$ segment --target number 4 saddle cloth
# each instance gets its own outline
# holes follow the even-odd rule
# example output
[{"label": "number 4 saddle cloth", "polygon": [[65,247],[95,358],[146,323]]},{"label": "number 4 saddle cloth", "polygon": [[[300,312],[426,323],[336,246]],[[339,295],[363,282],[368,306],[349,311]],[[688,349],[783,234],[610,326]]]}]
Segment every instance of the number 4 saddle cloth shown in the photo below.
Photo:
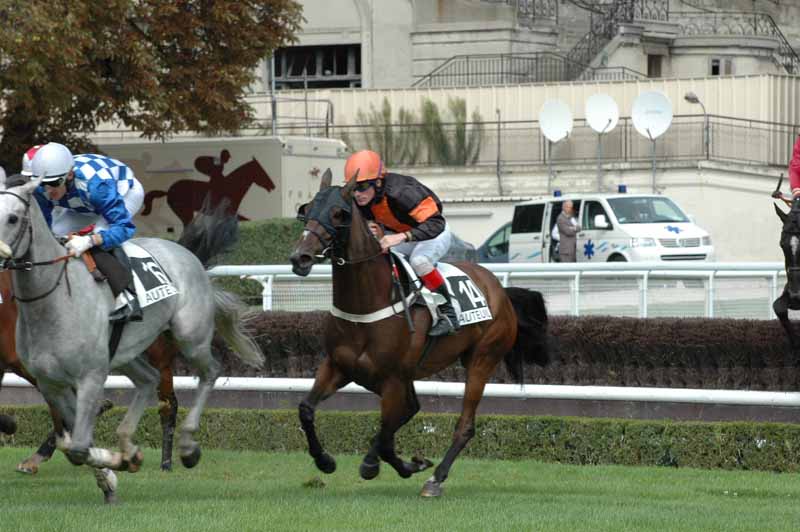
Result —
[{"label": "number 4 saddle cloth", "polygon": [[[461,326],[469,325],[488,320],[493,318],[486,299],[480,289],[467,274],[452,264],[439,262],[436,266],[444,278],[447,289],[450,294],[453,306]],[[393,251],[398,262],[402,263],[405,272],[413,286],[420,287],[420,295],[429,309],[433,318],[432,326],[439,320],[437,306],[445,302],[443,296],[432,292],[425,288],[404,255]]]},{"label": "number 4 saddle cloth", "polygon": [[140,305],[143,308],[173,296],[179,293],[172,280],[157,261],[146,249],[127,240],[123,245],[124,252],[128,255],[130,262],[136,290]]}]

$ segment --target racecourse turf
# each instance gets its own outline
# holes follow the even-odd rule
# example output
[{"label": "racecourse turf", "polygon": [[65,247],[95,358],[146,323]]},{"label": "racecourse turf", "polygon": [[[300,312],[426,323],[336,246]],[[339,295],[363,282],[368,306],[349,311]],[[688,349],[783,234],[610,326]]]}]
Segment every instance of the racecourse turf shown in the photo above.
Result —
[{"label": "racecourse turf", "polygon": [[419,532],[428,530],[477,532],[486,530],[621,531],[795,531],[800,529],[800,475],[760,472],[608,466],[576,466],[526,461],[458,460],[440,499],[424,499],[417,496],[429,471],[404,480],[383,463],[380,477],[367,483],[358,477],[359,456],[338,456],[338,469],[333,475],[321,475],[306,455],[208,450],[197,468],[187,471],[177,461],[172,474],[158,471],[159,450],[147,449],[144,468],[136,474],[119,474],[118,505],[105,506],[89,469],[72,467],[61,454],[43,466],[35,478],[14,473],[14,465],[31,450],[5,447],[0,448],[0,532],[99,531],[224,531],[229,532],[302,530],[313,531],[390,530]]}]

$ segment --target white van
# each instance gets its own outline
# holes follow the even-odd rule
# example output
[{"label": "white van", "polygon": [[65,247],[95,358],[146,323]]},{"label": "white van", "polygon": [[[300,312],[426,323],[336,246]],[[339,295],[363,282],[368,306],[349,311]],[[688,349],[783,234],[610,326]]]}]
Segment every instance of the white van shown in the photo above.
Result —
[{"label": "white van", "polygon": [[564,201],[572,199],[582,230],[577,234],[576,253],[577,262],[674,261],[712,261],[714,249],[708,232],[695,225],[676,203],[666,196],[651,194],[597,194],[568,195],[538,198],[515,206],[509,241],[509,262],[557,262],[556,241],[550,236]]}]

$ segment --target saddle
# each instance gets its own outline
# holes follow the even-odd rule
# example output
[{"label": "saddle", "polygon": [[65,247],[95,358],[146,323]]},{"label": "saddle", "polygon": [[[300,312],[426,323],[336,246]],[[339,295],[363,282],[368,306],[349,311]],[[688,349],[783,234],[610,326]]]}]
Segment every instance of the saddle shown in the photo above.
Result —
[{"label": "saddle", "polygon": [[[111,252],[95,247],[80,255],[90,273],[97,282],[107,281],[115,299],[132,281],[132,271],[130,261],[127,255],[121,247],[114,248]],[[84,236],[90,234],[94,231],[95,225],[90,225],[69,236],[71,237],[75,235]]]}]

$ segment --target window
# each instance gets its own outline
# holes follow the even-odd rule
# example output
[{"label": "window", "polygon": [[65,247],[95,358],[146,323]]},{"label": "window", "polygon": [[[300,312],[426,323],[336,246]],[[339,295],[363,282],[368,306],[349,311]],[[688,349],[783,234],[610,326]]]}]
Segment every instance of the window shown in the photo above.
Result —
[{"label": "window", "polygon": [[710,76],[733,75],[733,60],[731,59],[712,58],[710,61]]},{"label": "window", "polygon": [[594,229],[609,229],[607,228],[599,228],[595,226],[595,216],[600,215],[604,215],[609,224],[609,218],[601,204],[596,201],[587,201],[584,211],[583,222],[581,225],[582,228],[591,230]]},{"label": "window", "polygon": [[545,204],[536,204],[534,205],[528,205],[518,206],[515,208],[514,215],[512,222],[512,233],[541,233]]},{"label": "window", "polygon": [[620,224],[639,223],[655,223],[688,222],[689,220],[676,204],[666,197],[660,196],[656,197],[644,197],[612,198],[607,200]]},{"label": "window", "polygon": [[490,257],[495,257],[508,254],[509,246],[509,239],[511,231],[511,224],[507,224],[496,232],[487,242],[487,250]]},{"label": "window", "polygon": [[278,87],[282,89],[315,88],[359,87],[361,83],[361,44],[348,44],[346,45],[299,46],[276,49],[275,54],[275,80]]},{"label": "window", "polygon": [[650,54],[646,57],[648,58],[647,67],[647,74],[648,78],[658,78],[662,77],[662,55],[656,55]]}]

